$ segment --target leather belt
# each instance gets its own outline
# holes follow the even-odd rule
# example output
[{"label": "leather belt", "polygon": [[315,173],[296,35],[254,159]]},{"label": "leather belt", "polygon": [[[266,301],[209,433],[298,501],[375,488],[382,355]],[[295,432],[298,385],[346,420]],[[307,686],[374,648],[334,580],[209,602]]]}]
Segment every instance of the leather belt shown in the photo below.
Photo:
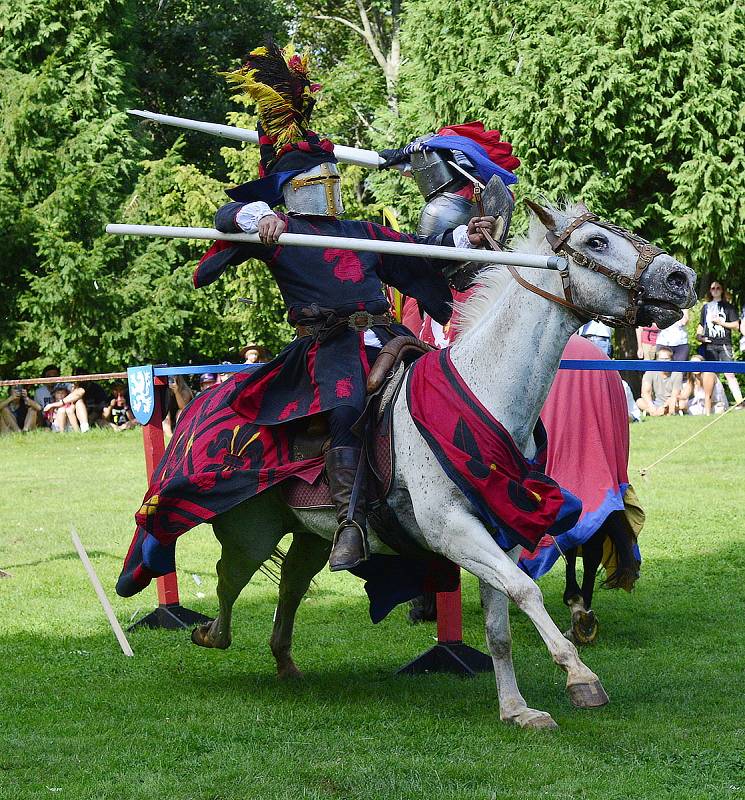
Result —
[{"label": "leather belt", "polygon": [[391,313],[373,314],[366,311],[358,311],[346,317],[332,317],[317,321],[300,321],[295,324],[296,338],[315,337],[322,333],[341,332],[341,328],[348,328],[357,332],[362,332],[378,325],[385,326],[393,324],[395,320]]}]

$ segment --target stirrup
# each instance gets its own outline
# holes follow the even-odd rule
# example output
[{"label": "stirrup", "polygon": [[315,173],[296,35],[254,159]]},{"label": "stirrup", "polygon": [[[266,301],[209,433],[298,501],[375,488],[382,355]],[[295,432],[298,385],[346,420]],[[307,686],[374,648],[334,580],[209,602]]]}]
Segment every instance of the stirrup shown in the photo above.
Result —
[{"label": "stirrup", "polygon": [[[329,559],[329,565],[330,571],[339,571],[351,569],[370,558],[369,547],[365,531],[360,524],[353,519],[344,519],[338,526],[335,532],[332,542],[332,547]],[[338,541],[339,534],[348,526],[356,528],[362,540],[362,557],[353,562],[349,562],[344,565],[331,566],[331,559]]]}]

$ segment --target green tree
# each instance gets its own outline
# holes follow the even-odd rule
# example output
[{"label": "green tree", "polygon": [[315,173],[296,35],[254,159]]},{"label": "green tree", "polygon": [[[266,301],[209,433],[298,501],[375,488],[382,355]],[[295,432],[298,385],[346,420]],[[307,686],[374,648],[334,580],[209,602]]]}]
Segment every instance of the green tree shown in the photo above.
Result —
[{"label": "green tree", "polygon": [[[730,285],[741,288],[745,279],[745,239],[737,233],[745,215],[745,122],[741,105],[745,87],[745,19],[741,5],[723,0],[671,0],[642,4],[626,0],[540,0],[496,6],[483,0],[455,8],[444,0],[411,0],[402,29],[402,50],[406,61],[401,71],[399,137],[416,134],[446,123],[478,119],[505,132],[522,160],[520,195],[542,192],[552,196],[583,197],[589,206],[672,250],[699,272],[713,271]],[[388,192],[397,180],[387,176]]]},{"label": "green tree", "polygon": [[124,103],[127,82],[125,60],[115,53],[126,53],[131,20],[126,0],[32,0],[24,4],[0,2],[0,77],[2,81],[0,147],[0,218],[3,222],[7,260],[0,278],[7,310],[0,317],[0,362],[37,369],[44,359],[57,359],[69,367],[87,363],[112,315],[108,285],[117,244],[101,236],[106,222],[112,218],[126,190],[133,182],[142,150],[130,132],[127,116],[119,110]]},{"label": "green tree", "polygon": [[[282,37],[286,25],[278,5],[270,2],[248,3],[242,0],[134,0],[137,57],[134,62],[134,78],[139,96],[138,100],[147,110],[221,123],[231,109],[230,98],[220,72],[236,68],[245,55],[269,36]],[[183,159],[218,178],[226,179],[225,165],[212,138],[205,134],[190,133],[182,147]],[[163,154],[179,137],[179,129],[156,125],[147,125],[152,151]]]}]

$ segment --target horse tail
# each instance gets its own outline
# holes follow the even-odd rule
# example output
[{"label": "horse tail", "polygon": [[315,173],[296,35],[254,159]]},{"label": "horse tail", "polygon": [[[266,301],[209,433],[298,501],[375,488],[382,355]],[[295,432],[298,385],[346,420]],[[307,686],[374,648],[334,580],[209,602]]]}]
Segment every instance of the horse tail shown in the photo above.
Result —
[{"label": "horse tail", "polygon": [[281,576],[281,571],[287,552],[277,545],[267,560],[260,566],[259,571],[271,580],[275,585],[279,585]]},{"label": "horse tail", "polygon": [[623,512],[613,512],[606,520],[604,526],[607,532],[606,544],[603,560],[607,570],[607,576],[602,584],[603,588],[612,589],[622,589],[628,592],[632,591],[640,573],[640,563],[633,550],[636,538]]}]

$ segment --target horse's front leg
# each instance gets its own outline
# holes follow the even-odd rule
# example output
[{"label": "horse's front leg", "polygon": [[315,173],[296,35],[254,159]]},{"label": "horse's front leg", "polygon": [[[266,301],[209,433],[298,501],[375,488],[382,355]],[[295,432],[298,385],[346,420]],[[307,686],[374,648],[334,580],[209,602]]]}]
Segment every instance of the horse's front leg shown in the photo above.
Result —
[{"label": "horse's front leg", "polygon": [[523,728],[542,729],[558,729],[557,724],[547,712],[529,708],[518,688],[512,660],[511,635],[509,619],[509,600],[505,594],[496,590],[481,580],[480,587],[482,602],[484,608],[487,643],[492,657],[498,693],[500,717],[504,722],[518,725]]},{"label": "horse's front leg", "polygon": [[422,509],[417,513],[415,498],[412,494],[417,519],[423,531],[436,531],[433,535],[424,534],[432,547],[496,590],[505,594],[530,618],[544,641],[553,659],[567,674],[567,690],[574,706],[585,708],[606,705],[608,698],[597,676],[580,660],[576,647],[563,636],[545,609],[541,591],[534,581],[519,569],[509,556],[499,548],[485,528],[465,505],[455,496],[444,521],[441,509]]}]

